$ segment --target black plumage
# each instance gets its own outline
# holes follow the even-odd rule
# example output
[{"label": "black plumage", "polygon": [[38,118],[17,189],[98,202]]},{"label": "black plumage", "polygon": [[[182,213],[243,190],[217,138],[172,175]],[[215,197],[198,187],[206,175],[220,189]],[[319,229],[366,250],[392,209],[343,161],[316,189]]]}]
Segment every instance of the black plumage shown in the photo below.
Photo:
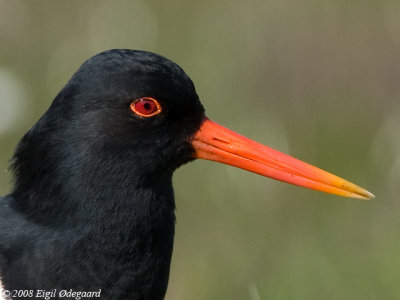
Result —
[{"label": "black plumage", "polygon": [[[172,173],[177,167],[193,159],[193,149],[188,139],[200,126],[204,111],[191,80],[179,66],[163,57],[149,52],[129,50],[109,50],[87,60],[57,96],[48,110],[20,141],[13,158],[14,186],[12,193],[0,199],[0,271],[5,289],[48,289],[101,290],[102,299],[163,299],[166,290],[173,244],[175,218]],[[129,107],[132,100],[143,96],[151,96],[157,99],[163,107],[163,113],[156,118],[142,118],[133,114]]]}]

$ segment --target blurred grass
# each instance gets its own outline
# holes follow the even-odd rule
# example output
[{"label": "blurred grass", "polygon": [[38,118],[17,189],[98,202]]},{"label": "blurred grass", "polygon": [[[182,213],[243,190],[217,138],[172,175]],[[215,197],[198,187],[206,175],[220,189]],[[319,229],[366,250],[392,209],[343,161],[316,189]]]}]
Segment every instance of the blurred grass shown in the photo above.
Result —
[{"label": "blurred grass", "polygon": [[[167,299],[307,299],[400,299],[400,223],[398,202],[400,173],[400,87],[399,82],[400,4],[394,0],[340,1],[293,0],[251,1],[113,1],[0,1],[0,72],[9,76],[0,81],[0,170],[6,169],[14,147],[25,131],[40,117],[56,94],[85,59],[102,50],[113,48],[143,49],[157,52],[179,63],[193,79],[209,117],[242,134],[340,175],[371,190],[378,198],[368,202],[345,199],[293,187],[233,168],[204,161],[191,163],[177,171],[174,177],[177,207],[177,233]],[[3,170],[0,175],[0,195],[10,190],[10,174]],[[13,92],[10,79],[20,84],[20,96]],[[17,109],[5,110],[13,105]]]}]

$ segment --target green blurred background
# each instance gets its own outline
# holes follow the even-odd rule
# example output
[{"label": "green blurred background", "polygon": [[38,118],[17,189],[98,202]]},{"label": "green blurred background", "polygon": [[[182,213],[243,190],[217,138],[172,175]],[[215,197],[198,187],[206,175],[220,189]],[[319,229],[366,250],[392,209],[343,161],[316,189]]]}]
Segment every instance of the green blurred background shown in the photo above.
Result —
[{"label": "green blurred background", "polygon": [[395,299],[400,299],[400,220],[399,216],[400,162],[400,2],[393,0],[348,0],[194,1],[173,0],[169,1],[0,1],[0,193],[9,192],[11,175],[6,169],[16,143],[44,112],[58,92],[85,59],[101,51],[112,48],[144,49],[160,53],[181,65],[193,80],[210,118],[244,135],[339,175],[368,189],[377,196],[374,201],[358,201],[298,188],[217,163],[197,161],[179,169],[174,176],[177,210],[177,231],[167,299]]}]

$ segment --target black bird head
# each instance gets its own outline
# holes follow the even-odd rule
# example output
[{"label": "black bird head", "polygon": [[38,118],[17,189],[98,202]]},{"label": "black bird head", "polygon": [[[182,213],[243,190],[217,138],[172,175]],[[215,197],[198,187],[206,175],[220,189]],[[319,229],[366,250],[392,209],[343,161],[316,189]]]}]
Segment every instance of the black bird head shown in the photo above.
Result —
[{"label": "black bird head", "polygon": [[136,169],[132,173],[139,176],[149,174],[153,176],[167,172],[171,173],[175,168],[191,159],[192,148],[189,143],[189,138],[199,127],[204,115],[204,110],[198,98],[193,83],[180,67],[164,57],[144,51],[118,50],[110,50],[97,55],[86,61],[61,92],[43,118],[43,123],[50,123],[57,139],[74,146],[75,154],[88,152],[112,159],[125,159],[125,163]]},{"label": "black bird head", "polygon": [[134,169],[132,173],[142,177],[148,175],[152,177],[167,173],[171,174],[174,169],[192,158],[193,149],[189,142],[189,137],[197,131],[204,116],[204,110],[198,98],[193,83],[180,67],[164,57],[144,51],[118,50],[111,50],[95,56],[87,61],[72,78],[50,109],[54,108],[58,110],[57,116],[64,115],[65,123],[72,125],[77,132],[71,133],[88,142],[91,153],[100,151],[102,155],[118,156],[119,159],[126,158],[125,163]]},{"label": "black bird head", "polygon": [[[143,51],[125,50],[111,50],[99,54],[86,61],[57,96],[48,110],[20,142],[13,159],[13,167],[15,175],[15,194],[19,200],[20,209],[30,213],[40,209],[40,220],[53,218],[54,210],[60,211],[71,199],[71,195],[83,190],[86,196],[91,189],[103,190],[107,194],[107,186],[122,187],[121,182],[129,186],[146,186],[172,176],[172,172],[181,165],[193,159],[194,150],[189,139],[199,128],[204,117],[204,111],[191,80],[179,66],[162,56]],[[40,203],[27,199],[40,198]],[[50,218],[43,218],[43,214],[48,215],[52,211]],[[52,198],[50,205],[43,200]],[[53,196],[58,195],[57,201]]]}]

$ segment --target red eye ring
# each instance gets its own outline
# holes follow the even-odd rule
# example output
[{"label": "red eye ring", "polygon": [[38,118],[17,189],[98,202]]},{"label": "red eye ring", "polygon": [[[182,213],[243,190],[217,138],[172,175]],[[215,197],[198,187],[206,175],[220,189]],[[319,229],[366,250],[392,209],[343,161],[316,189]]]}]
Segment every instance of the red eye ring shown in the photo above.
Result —
[{"label": "red eye ring", "polygon": [[143,117],[151,117],[160,113],[162,110],[161,106],[157,100],[153,98],[149,97],[140,97],[142,98],[135,99],[130,105],[130,109],[137,115]]}]

